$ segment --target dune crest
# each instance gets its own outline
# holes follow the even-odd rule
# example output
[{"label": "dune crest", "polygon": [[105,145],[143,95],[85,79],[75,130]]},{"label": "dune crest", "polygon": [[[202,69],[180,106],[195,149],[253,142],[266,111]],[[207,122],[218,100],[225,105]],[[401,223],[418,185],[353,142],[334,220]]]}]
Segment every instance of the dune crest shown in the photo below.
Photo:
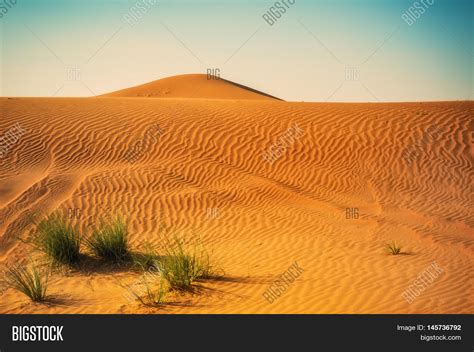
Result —
[{"label": "dune crest", "polygon": [[212,79],[204,74],[186,74],[165,78],[137,86],[121,90],[103,95],[103,97],[139,97],[162,98],[189,98],[212,99],[261,100],[282,100],[280,99],[259,91],[234,82],[229,81],[222,78],[212,77]]}]

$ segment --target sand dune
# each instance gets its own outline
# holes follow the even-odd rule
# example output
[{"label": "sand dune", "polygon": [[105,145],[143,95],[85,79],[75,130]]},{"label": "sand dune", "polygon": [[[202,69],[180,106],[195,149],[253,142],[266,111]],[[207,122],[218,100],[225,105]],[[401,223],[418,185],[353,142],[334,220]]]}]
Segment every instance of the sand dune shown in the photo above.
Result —
[{"label": "sand dune", "polygon": [[141,85],[121,90],[103,95],[105,97],[142,97],[165,98],[181,98],[194,99],[198,98],[205,99],[234,99],[257,100],[280,100],[280,99],[248,87],[214,76],[210,76],[203,74],[188,74],[169,77]]},{"label": "sand dune", "polygon": [[[2,161],[0,172],[0,260],[2,264],[27,258],[33,250],[15,237],[26,237],[34,229],[28,217],[35,211],[80,209],[79,225],[84,229],[102,215],[120,210],[130,218],[132,245],[137,246],[144,240],[160,245],[160,222],[186,233],[194,229],[214,254],[214,259],[226,274],[224,280],[199,283],[199,293],[178,295],[175,304],[159,309],[146,308],[126,300],[123,285],[137,280],[137,274],[125,271],[104,272],[93,267],[51,277],[50,292],[57,300],[49,305],[32,304],[11,289],[4,291],[0,300],[0,313],[474,313],[473,282],[474,275],[473,170],[473,102],[408,103],[392,104],[333,104],[280,102],[221,81],[203,82],[202,77],[194,76],[203,86],[199,98],[229,98],[219,100],[189,99],[189,87],[179,87],[179,78],[169,81],[164,80],[108,95],[114,97],[51,99],[1,99],[0,132],[18,122],[27,131]],[[410,305],[401,295],[433,261],[444,271]],[[277,300],[270,304],[261,295],[296,261],[304,271]],[[282,136],[287,136],[286,146],[272,164],[261,156]],[[391,241],[402,244],[404,255],[391,256],[384,253],[384,244]],[[358,208],[358,219],[346,219],[346,208]],[[417,154],[409,163],[403,154],[416,145]],[[123,98],[131,96],[167,96],[171,99]],[[208,217],[210,207],[219,209],[216,218]],[[295,125],[304,132],[289,138]],[[440,130],[437,135],[425,133],[434,125]],[[130,148],[138,151],[130,163]],[[219,85],[219,91],[208,88],[207,84]]]}]

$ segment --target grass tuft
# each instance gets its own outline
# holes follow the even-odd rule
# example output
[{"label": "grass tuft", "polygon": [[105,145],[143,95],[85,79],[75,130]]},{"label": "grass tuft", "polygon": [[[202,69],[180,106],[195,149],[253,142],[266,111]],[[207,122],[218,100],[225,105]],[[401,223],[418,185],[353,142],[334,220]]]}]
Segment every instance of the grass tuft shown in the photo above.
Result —
[{"label": "grass tuft", "polygon": [[391,243],[386,245],[386,247],[389,253],[393,255],[397,255],[401,253],[401,246],[399,246],[394,242]]},{"label": "grass tuft", "polygon": [[7,286],[12,288],[22,293],[30,298],[33,302],[40,302],[45,300],[48,282],[48,274],[40,272],[33,262],[29,267],[19,265],[9,266],[5,274]]},{"label": "grass tuft", "polygon": [[168,283],[171,289],[184,290],[190,290],[193,282],[198,279],[204,279],[214,277],[214,271],[210,263],[210,257],[203,247],[200,248],[195,244],[192,249],[186,248],[181,240],[176,235],[172,241],[167,240],[165,247],[166,257],[160,263],[160,270],[163,277]]},{"label": "grass tuft", "polygon": [[77,227],[68,222],[63,216],[58,213],[54,213],[47,217],[38,224],[36,237],[34,238],[33,243],[37,249],[44,253],[52,260],[54,264],[65,265],[74,265],[79,259],[81,239]]},{"label": "grass tuft", "polygon": [[124,221],[121,217],[118,216],[109,221],[101,220],[101,225],[99,229],[94,230],[91,236],[86,241],[88,248],[99,257],[107,261],[110,261],[116,264],[126,261],[130,259],[130,254],[128,244],[128,228]]},{"label": "grass tuft", "polygon": [[165,280],[159,280],[157,285],[152,286],[144,277],[141,282],[141,289],[135,290],[130,287],[129,286],[128,290],[135,299],[145,306],[152,307],[160,306],[166,302],[166,296],[168,292],[167,286]]}]

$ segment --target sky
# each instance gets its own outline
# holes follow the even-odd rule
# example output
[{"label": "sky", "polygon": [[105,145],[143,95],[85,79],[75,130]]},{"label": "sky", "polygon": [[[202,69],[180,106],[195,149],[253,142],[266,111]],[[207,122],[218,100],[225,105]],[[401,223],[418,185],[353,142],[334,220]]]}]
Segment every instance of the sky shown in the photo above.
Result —
[{"label": "sky", "polygon": [[[334,102],[372,102],[473,100],[474,67],[473,1],[469,0],[305,0],[279,0],[285,10],[275,22],[263,18],[276,1],[247,0],[195,1],[176,0],[168,1],[153,0],[113,1],[71,0],[15,0],[0,0],[0,96],[77,97],[94,96],[175,75],[190,73],[206,73],[208,69],[219,68],[221,77],[253,88],[289,101]],[[403,16],[414,4],[419,10],[410,17]]]}]

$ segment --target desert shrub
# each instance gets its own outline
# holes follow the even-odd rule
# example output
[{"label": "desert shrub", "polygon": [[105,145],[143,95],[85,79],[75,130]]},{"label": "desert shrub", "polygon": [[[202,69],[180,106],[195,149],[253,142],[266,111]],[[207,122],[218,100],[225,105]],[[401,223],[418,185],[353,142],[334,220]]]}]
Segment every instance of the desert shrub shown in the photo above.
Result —
[{"label": "desert shrub", "polygon": [[48,274],[39,270],[33,262],[28,266],[18,265],[8,266],[5,275],[5,279],[7,286],[20,292],[29,297],[32,301],[39,302],[45,300],[48,283]]},{"label": "desert shrub", "polygon": [[101,219],[101,224],[98,229],[93,230],[92,234],[86,241],[88,248],[99,257],[105,260],[115,263],[119,263],[130,259],[130,255],[128,241],[128,228],[124,220],[121,217],[117,216],[109,220]]},{"label": "desert shrub", "polygon": [[66,218],[58,213],[54,213],[47,217],[40,222],[37,227],[36,235],[32,241],[36,248],[48,256],[55,264],[68,265],[74,265],[79,259],[81,240],[77,226],[74,225],[67,221]]}]

